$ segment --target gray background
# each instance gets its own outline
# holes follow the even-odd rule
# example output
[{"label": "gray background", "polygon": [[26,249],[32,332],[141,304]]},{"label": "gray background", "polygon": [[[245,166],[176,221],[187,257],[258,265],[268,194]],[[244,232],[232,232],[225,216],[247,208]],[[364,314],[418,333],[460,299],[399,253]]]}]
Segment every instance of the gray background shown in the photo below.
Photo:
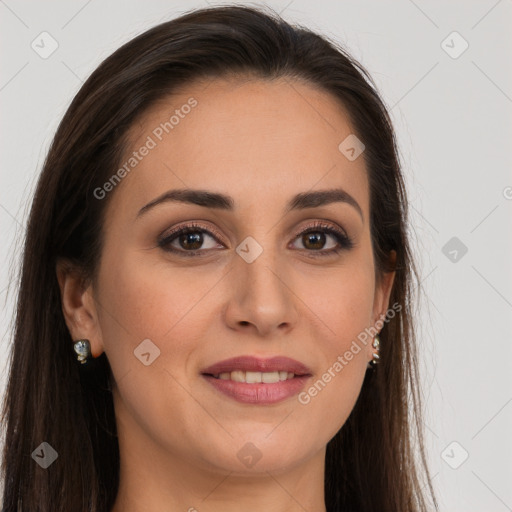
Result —
[{"label": "gray background", "polygon": [[[298,22],[340,41],[371,72],[389,109],[397,131],[411,204],[411,234],[420,265],[424,294],[418,313],[427,450],[442,512],[499,512],[512,510],[512,378],[511,371],[512,295],[512,182],[510,146],[512,142],[512,0],[433,2],[414,0],[381,1],[285,0],[266,2],[290,22]],[[4,395],[5,367],[10,341],[15,285],[7,292],[10,275],[17,272],[21,239],[33,188],[57,124],[85,78],[118,46],[151,26],[174,17],[191,8],[208,6],[206,1],[46,1],[0,0],[0,92],[1,116],[0,258],[2,262],[0,277],[0,392]],[[45,30],[58,42],[58,49],[45,60],[31,48]]]}]

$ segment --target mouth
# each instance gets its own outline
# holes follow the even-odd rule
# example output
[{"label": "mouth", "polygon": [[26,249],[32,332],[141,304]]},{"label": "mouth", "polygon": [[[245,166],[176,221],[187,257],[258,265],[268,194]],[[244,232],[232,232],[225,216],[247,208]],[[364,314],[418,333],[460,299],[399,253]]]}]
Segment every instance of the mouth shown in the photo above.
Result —
[{"label": "mouth", "polygon": [[293,359],[282,356],[266,359],[262,359],[251,356],[240,356],[226,360],[221,361],[202,371],[202,375],[217,391],[221,392],[221,396],[226,396],[239,402],[247,403],[255,405],[268,405],[276,403],[296,395],[305,385],[308,380],[312,375],[312,371],[305,365]]},{"label": "mouth", "polygon": [[235,370],[230,372],[224,372],[216,374],[211,374],[205,373],[203,374],[221,380],[229,380],[237,382],[254,383],[265,383],[269,384],[292,379],[296,377],[295,373],[286,371],[262,372]]},{"label": "mouth", "polygon": [[236,382],[259,383],[273,383],[294,378],[296,376],[309,376],[313,373],[306,365],[294,359],[283,356],[277,356],[269,358],[261,358],[249,355],[235,357],[218,362],[200,371],[204,375],[208,375],[221,380],[232,380]]}]

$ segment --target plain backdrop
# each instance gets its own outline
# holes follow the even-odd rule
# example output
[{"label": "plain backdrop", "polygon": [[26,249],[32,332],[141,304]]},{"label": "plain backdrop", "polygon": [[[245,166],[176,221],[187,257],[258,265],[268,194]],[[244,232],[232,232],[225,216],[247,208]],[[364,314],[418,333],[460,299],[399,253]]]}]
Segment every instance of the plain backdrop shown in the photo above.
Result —
[{"label": "plain backdrop", "polygon": [[[512,0],[446,1],[399,0],[393,1],[275,0],[266,3],[291,22],[301,23],[339,41],[370,71],[390,112],[397,132],[411,206],[411,235],[420,267],[424,295],[418,314],[427,450],[435,486],[443,512],[503,512],[512,510],[512,374],[511,370],[512,298],[512,157]],[[187,10],[208,5],[206,1],[121,0],[45,1],[0,0],[0,102],[1,106],[0,273],[0,394],[4,393],[16,290],[15,280],[7,293],[9,280],[18,270],[20,245],[34,184],[58,123],[86,77],[117,47],[155,24],[176,17]],[[46,52],[57,43],[56,51],[45,58],[32,48],[44,36]]]}]

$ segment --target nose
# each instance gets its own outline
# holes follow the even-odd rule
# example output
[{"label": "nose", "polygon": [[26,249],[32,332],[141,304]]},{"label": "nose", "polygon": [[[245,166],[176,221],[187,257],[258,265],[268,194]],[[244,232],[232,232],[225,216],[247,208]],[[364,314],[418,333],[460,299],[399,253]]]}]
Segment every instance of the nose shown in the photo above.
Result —
[{"label": "nose", "polygon": [[233,285],[230,289],[225,315],[225,321],[230,328],[240,331],[253,331],[263,337],[281,334],[293,329],[299,317],[297,307],[299,299],[293,292],[293,285],[290,281],[291,272],[285,270],[284,261],[278,258],[274,250],[264,249],[258,257],[250,263],[237,254],[231,274],[231,281]]}]

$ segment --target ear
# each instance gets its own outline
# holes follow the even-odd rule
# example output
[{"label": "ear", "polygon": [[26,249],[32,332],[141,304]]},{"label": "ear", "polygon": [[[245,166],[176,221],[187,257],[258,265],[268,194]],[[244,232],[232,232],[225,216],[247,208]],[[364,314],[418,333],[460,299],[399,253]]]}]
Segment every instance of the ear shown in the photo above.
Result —
[{"label": "ear", "polygon": [[90,343],[92,356],[97,358],[104,350],[103,343],[96,304],[93,297],[93,292],[92,283],[87,283],[82,272],[69,262],[61,259],[57,262],[56,269],[57,278],[59,285],[61,297],[61,305],[65,321],[73,341],[80,339],[88,339]]},{"label": "ear", "polygon": [[[373,327],[379,319],[383,321],[389,306],[389,301],[396,273],[396,271],[391,271],[383,274],[381,280],[377,283],[374,297],[373,316]],[[390,253],[390,263],[393,269],[395,268],[396,262],[396,251],[392,250]]]}]

